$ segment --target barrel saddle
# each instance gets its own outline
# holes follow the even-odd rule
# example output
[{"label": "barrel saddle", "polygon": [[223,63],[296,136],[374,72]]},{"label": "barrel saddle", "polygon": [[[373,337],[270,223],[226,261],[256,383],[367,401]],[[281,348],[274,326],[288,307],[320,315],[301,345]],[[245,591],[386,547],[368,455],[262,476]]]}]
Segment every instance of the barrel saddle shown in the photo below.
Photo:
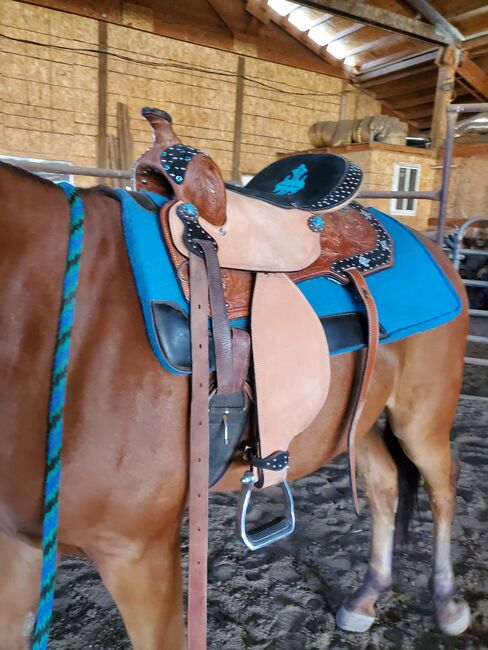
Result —
[{"label": "barrel saddle", "polygon": [[[327,277],[349,286],[363,305],[367,344],[361,363],[346,425],[353,501],[357,511],[354,440],[373,370],[379,340],[379,323],[375,304],[364,276],[393,265],[392,239],[378,220],[353,200],[361,185],[362,173],[355,164],[336,154],[305,154],[283,158],[261,170],[244,188],[225,184],[217,164],[204,152],[183,144],[174,133],[171,116],[160,109],[145,108],[141,111],[153,129],[153,144],[134,165],[133,178],[136,189],[162,194],[170,199],[159,213],[161,230],[190,309],[192,364],[192,400],[190,414],[190,516],[193,502],[205,501],[208,487],[209,356],[209,316],[213,338],[216,388],[212,398],[223,411],[224,435],[228,428],[226,404],[234,404],[251,389],[255,406],[251,440],[246,449],[250,467],[243,476],[237,528],[247,546],[254,550],[292,533],[295,522],[292,497],[286,478],[291,459],[287,450],[292,439],[310,425],[326,401],[331,376],[327,341],[322,324],[296,283],[314,277]],[[284,516],[249,532],[245,523],[252,490],[276,484],[282,487],[285,500]],[[236,321],[247,326],[232,327]]]},{"label": "barrel saddle", "polygon": [[[363,306],[366,342],[350,407],[346,429],[354,507],[358,508],[355,475],[355,435],[372,375],[379,339],[379,324],[376,306],[364,277],[393,264],[392,240],[382,225],[369,211],[353,201],[362,180],[361,170],[351,162],[334,154],[304,154],[281,159],[262,170],[244,188],[225,184],[217,164],[204,152],[182,143],[174,133],[171,116],[160,109],[144,108],[141,112],[153,128],[153,143],[132,168],[134,189],[157,193],[169,199],[159,212],[160,228],[190,309],[192,372],[192,391],[190,412],[189,561],[189,645],[197,648],[205,626],[206,579],[208,534],[209,420],[214,412],[221,413],[223,433],[226,442],[236,404],[245,411],[249,392],[253,401],[251,434],[245,450],[250,469],[244,473],[236,523],[237,532],[252,551],[287,536],[294,530],[295,519],[292,495],[286,479],[291,461],[288,450],[291,440],[310,425],[326,401],[330,379],[330,364],[327,340],[321,321],[296,284],[309,278],[326,277],[349,287]],[[284,514],[249,531],[246,522],[252,491],[279,483],[284,495]],[[209,326],[215,365],[214,379],[209,372]]]}]

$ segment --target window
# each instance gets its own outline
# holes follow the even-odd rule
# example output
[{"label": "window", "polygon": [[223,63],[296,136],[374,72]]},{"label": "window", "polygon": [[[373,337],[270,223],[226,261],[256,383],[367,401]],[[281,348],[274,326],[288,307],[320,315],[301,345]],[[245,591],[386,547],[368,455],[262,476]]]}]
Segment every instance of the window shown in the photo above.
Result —
[{"label": "window", "polygon": [[[420,166],[413,164],[394,163],[394,173],[392,191],[418,191],[419,187],[420,173]],[[395,199],[391,199],[390,208],[392,214],[396,215],[415,216],[417,207],[417,200],[412,198]]]},{"label": "window", "polygon": [[[58,160],[46,160],[34,158],[11,156],[4,156],[0,156],[0,160],[14,165],[28,162],[29,163],[53,163],[65,165],[72,165],[72,163],[70,162]],[[73,184],[73,175],[65,173],[51,172],[42,171],[38,170],[34,170],[33,173],[41,177],[55,182],[66,181]]]}]

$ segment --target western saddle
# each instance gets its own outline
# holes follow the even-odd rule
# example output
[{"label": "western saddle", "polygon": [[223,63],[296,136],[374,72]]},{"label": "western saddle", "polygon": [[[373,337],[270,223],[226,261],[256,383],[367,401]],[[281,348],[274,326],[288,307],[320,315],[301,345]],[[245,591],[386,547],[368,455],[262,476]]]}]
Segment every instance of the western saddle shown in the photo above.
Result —
[{"label": "western saddle", "polygon": [[[367,326],[367,343],[347,424],[347,437],[354,505],[357,511],[354,440],[373,370],[379,335],[377,310],[364,276],[392,265],[393,252],[391,238],[377,219],[353,200],[360,187],[362,173],[352,162],[333,154],[304,154],[279,160],[258,173],[246,187],[226,186],[215,162],[204,152],[183,144],[174,133],[169,113],[148,107],[141,111],[153,128],[154,143],[134,165],[133,176],[136,189],[154,192],[171,198],[160,211],[160,225],[182,289],[190,304],[192,363],[192,397],[190,413],[190,518],[189,647],[198,647],[204,629],[206,582],[209,428],[209,314],[215,350],[216,378],[216,398],[224,402],[251,386],[256,405],[252,441],[247,450],[250,469],[244,473],[236,527],[247,546],[255,550],[292,533],[295,523],[292,494],[286,481],[290,441],[309,426],[323,406],[329,389],[330,369],[327,340],[322,325],[296,283],[309,278],[324,276],[351,287],[364,307]],[[249,532],[245,523],[253,487],[260,488],[280,484],[285,500],[284,515]],[[232,319],[248,318],[247,328],[231,327]]]}]

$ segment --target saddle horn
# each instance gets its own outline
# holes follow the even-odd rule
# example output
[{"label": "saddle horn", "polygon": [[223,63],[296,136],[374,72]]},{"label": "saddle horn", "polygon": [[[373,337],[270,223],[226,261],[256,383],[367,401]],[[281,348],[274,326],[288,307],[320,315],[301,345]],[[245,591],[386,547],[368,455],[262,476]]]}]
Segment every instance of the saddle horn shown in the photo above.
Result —
[{"label": "saddle horn", "polygon": [[153,138],[154,144],[165,148],[165,149],[174,144],[181,144],[180,140],[176,135],[173,128],[171,115],[165,111],[154,108],[145,107],[141,111],[142,116],[149,122],[153,130]]},{"label": "saddle horn", "polygon": [[174,132],[171,116],[165,111],[154,108],[144,107],[141,112],[153,128],[153,145],[136,161],[132,172],[133,184],[136,190],[148,190],[165,196],[194,204],[205,221],[217,226],[222,226],[226,220],[226,191],[224,181],[217,165],[206,153],[194,147],[184,145]]}]

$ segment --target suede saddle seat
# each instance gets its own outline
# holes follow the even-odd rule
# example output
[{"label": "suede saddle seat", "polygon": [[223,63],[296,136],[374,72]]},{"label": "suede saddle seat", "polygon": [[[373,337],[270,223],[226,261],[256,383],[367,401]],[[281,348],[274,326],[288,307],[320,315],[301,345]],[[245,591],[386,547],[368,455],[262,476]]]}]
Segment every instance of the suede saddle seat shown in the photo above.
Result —
[{"label": "suede saddle seat", "polygon": [[286,209],[297,209],[309,212],[322,212],[337,209],[352,200],[358,192],[362,178],[362,172],[355,164],[339,155],[327,153],[318,154],[298,154],[287,157],[270,164],[257,174],[243,187],[226,184],[227,188],[234,192]]}]

